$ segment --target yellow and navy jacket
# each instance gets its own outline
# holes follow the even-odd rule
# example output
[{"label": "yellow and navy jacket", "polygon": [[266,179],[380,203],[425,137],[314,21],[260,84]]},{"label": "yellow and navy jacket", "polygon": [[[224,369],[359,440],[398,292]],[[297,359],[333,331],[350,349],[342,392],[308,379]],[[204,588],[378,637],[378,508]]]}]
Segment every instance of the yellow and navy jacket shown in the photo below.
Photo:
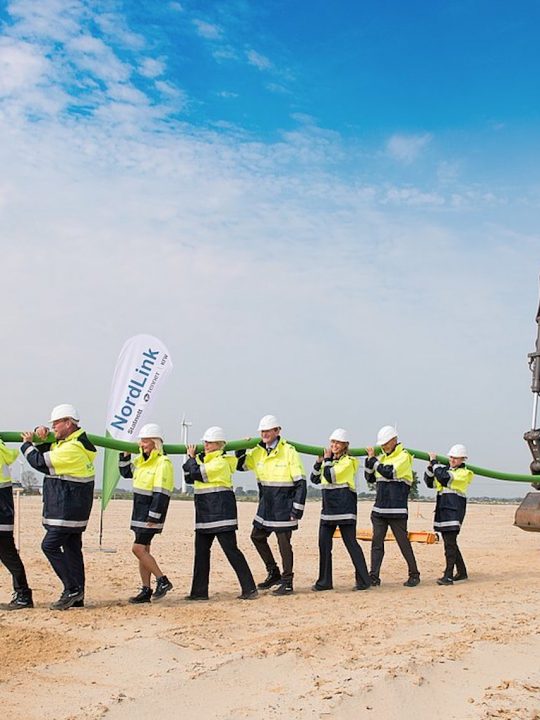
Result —
[{"label": "yellow and navy jacket", "polygon": [[14,529],[14,510],[11,475],[9,466],[14,462],[18,455],[18,450],[12,450],[7,447],[0,438],[0,534],[12,534]]},{"label": "yellow and navy jacket", "polygon": [[313,468],[310,479],[313,484],[321,484],[322,496],[322,508],[320,520],[321,524],[330,525],[356,525],[357,510],[356,476],[359,464],[357,459],[345,454],[338,458],[326,458],[321,462],[316,461]]},{"label": "yellow and navy jacket", "polygon": [[[132,462],[129,454],[121,454],[119,458],[119,471],[123,478],[133,478],[133,506],[130,528],[136,532],[161,533],[164,526],[171,495],[174,489],[174,471],[172,463],[168,456],[153,448],[149,456],[145,456],[142,449]],[[148,523],[153,523],[149,527]]]},{"label": "yellow and navy jacket", "polygon": [[466,513],[466,492],[474,476],[473,472],[467,468],[464,463],[452,469],[433,460],[428,466],[424,475],[424,481],[429,488],[436,488],[437,494],[434,521],[434,530],[440,532],[459,532]]},{"label": "yellow and navy jacket", "polygon": [[267,448],[262,440],[254,449],[237,451],[238,471],[253,470],[256,475],[259,491],[259,505],[253,522],[254,526],[269,531],[282,532],[297,529],[299,520],[303,515],[307,490],[304,467],[296,449],[280,437],[276,446]]},{"label": "yellow and navy jacket", "polygon": [[93,461],[97,452],[95,446],[91,443],[83,430],[79,428],[63,440],[35,445],[26,441],[21,447],[21,451],[31,466],[38,471],[45,474],[43,485],[43,525],[49,529],[55,529],[67,532],[83,532],[86,528],[92,507],[95,475]]},{"label": "yellow and navy jacket", "polygon": [[194,485],[195,513],[195,531],[202,533],[218,533],[236,530],[238,528],[236,499],[233,489],[232,477],[237,465],[236,457],[225,454],[222,449],[205,454],[201,453],[194,458],[189,457],[183,466],[184,475],[186,483]]},{"label": "yellow and navy jacket", "polygon": [[383,453],[376,457],[365,459],[365,477],[368,483],[376,483],[376,496],[375,503],[372,509],[372,515],[390,520],[395,519],[406,519],[408,515],[408,498],[413,478],[412,464],[413,456],[399,443],[389,455]]}]

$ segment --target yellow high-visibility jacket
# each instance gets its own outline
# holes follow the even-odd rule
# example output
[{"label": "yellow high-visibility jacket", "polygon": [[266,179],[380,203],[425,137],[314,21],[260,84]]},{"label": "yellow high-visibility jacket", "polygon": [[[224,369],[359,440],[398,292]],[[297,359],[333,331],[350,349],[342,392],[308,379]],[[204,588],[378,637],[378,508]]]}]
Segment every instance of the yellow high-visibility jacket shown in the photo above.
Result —
[{"label": "yellow high-visibility jacket", "polygon": [[346,454],[337,459],[331,458],[325,458],[322,463],[315,462],[310,481],[315,484],[321,483],[322,499],[321,524],[344,525],[356,523],[357,510],[356,476],[359,464],[358,459]]},{"label": "yellow high-visibility jacket", "polygon": [[45,474],[43,485],[43,525],[47,528],[54,528],[70,532],[84,532],[92,509],[95,474],[93,462],[97,452],[83,430],[79,428],[63,440],[35,445],[26,441],[21,447],[21,451],[33,468]]},{"label": "yellow high-visibility jacket", "polygon": [[186,483],[194,484],[195,504],[195,531],[203,533],[218,533],[236,530],[238,526],[236,498],[233,490],[232,476],[237,466],[237,457],[226,455],[221,449],[207,453],[201,453],[194,458],[188,458],[183,467]]}]

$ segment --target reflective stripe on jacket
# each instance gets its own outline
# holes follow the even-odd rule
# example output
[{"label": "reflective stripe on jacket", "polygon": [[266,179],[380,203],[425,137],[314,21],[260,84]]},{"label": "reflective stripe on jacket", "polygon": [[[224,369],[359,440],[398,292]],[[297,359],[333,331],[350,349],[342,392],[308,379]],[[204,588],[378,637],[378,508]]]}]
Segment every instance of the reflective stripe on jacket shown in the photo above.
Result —
[{"label": "reflective stripe on jacket", "polygon": [[45,527],[74,532],[82,532],[86,529],[93,502],[95,472],[93,462],[97,452],[83,430],[79,428],[65,439],[48,444],[35,445],[25,442],[21,447],[21,451],[33,468],[45,474],[43,485],[43,515],[42,522]]},{"label": "reflective stripe on jacket", "polygon": [[193,458],[189,458],[183,466],[186,483],[194,484],[195,514],[195,531],[203,533],[216,533],[233,531],[238,528],[236,499],[233,488],[232,477],[237,465],[237,457],[226,455],[221,449],[206,454],[202,453]]},{"label": "reflective stripe on jacket", "polygon": [[399,443],[390,455],[383,453],[377,457],[365,459],[365,476],[368,483],[376,482],[376,499],[372,511],[372,515],[388,519],[406,519],[408,515],[408,497],[413,479],[412,464],[413,456]]},{"label": "reflective stripe on jacket", "polygon": [[295,448],[280,437],[277,445],[269,452],[262,441],[252,450],[236,452],[239,460],[238,470],[253,470],[257,478],[259,490],[259,504],[253,523],[255,527],[277,532],[297,529],[299,520],[303,515],[307,490],[304,466]]},{"label": "reflective stripe on jacket", "polygon": [[357,459],[346,454],[337,459],[325,458],[322,463],[315,462],[310,481],[315,484],[321,484],[322,498],[321,524],[328,525],[352,525],[356,524],[357,510],[356,476],[359,464]]}]

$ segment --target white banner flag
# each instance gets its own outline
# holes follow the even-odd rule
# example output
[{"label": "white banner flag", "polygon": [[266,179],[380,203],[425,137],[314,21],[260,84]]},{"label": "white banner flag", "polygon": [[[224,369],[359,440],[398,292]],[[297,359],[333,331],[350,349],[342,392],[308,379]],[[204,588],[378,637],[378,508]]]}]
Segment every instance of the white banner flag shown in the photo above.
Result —
[{"label": "white banner flag", "polygon": [[116,439],[135,442],[141,425],[148,421],[156,395],[173,366],[170,354],[163,342],[150,335],[141,334],[133,337],[124,344],[118,359],[113,378],[108,408],[106,431]]}]

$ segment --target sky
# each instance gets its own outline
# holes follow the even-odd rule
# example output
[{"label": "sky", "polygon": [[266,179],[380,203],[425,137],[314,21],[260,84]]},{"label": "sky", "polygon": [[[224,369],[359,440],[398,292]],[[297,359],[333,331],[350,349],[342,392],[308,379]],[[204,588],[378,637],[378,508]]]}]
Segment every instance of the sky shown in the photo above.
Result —
[{"label": "sky", "polygon": [[[513,4],[500,0],[409,2],[394,0],[172,2],[53,0],[0,2],[0,241],[3,345],[1,430],[20,430],[42,423],[56,403],[75,403],[88,432],[102,433],[115,360],[126,339],[140,332],[156,335],[168,346],[175,366],[154,410],[169,442],[179,442],[182,415],[192,421],[191,439],[198,439],[209,425],[223,425],[230,440],[255,434],[261,415],[277,414],[286,438],[323,445],[335,426],[348,428],[353,446],[373,444],[379,426],[395,422],[405,446],[445,453],[454,442],[466,443],[472,464],[510,472],[527,473],[531,457],[521,436],[530,428],[532,404],[527,356],[535,347],[540,265],[540,62],[537,35],[540,6],[531,0]],[[471,495],[523,496],[529,486],[476,478]]]}]

